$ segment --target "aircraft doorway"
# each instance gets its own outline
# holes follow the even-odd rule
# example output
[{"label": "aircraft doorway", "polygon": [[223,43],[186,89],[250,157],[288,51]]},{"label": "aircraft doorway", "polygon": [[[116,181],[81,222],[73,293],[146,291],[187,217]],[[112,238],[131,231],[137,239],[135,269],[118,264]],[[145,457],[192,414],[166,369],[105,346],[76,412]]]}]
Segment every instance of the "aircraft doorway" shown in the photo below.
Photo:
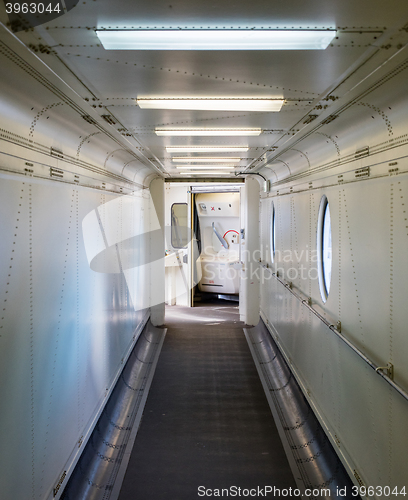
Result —
[{"label": "aircraft doorway", "polygon": [[198,256],[196,263],[197,284],[193,291],[193,302],[203,302],[216,298],[239,302],[240,275],[240,191],[235,192],[218,192],[194,193],[193,198],[193,233],[197,242]]},{"label": "aircraft doorway", "polygon": [[188,306],[216,299],[230,300],[238,304],[241,276],[241,190],[244,184],[238,185],[220,185],[214,186],[193,185],[185,183],[166,183],[165,198],[166,251],[165,264],[165,288],[166,304]]}]

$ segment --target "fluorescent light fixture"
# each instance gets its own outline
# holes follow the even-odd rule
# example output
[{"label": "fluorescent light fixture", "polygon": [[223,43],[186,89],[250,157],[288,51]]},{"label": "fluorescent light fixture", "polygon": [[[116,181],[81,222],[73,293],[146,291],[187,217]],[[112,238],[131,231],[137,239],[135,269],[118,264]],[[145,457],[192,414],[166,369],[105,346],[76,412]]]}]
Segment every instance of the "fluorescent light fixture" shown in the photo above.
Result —
[{"label": "fluorescent light fixture", "polygon": [[137,105],[142,109],[165,109],[188,110],[225,111],[241,111],[264,112],[279,112],[284,102],[282,98],[262,98],[230,97],[222,98],[202,97],[198,98],[192,97],[185,98],[171,97],[138,97],[136,100]]},{"label": "fluorescent light fixture", "polygon": [[182,170],[234,170],[235,166],[226,166],[218,165],[216,166],[176,166],[177,169]]},{"label": "fluorescent light fixture", "polygon": [[121,29],[114,30],[96,30],[96,33],[105,49],[110,50],[325,50],[336,34],[336,30],[332,29],[296,30],[241,29],[160,29],[156,30],[150,29],[139,29],[135,30]]},{"label": "fluorescent light fixture", "polygon": [[[208,185],[207,183],[203,184],[196,184],[190,187],[190,192],[194,193],[221,192],[238,192],[243,185],[243,183],[236,183],[228,182],[228,184],[224,184]],[[237,180],[243,180],[241,177],[240,179]]]},{"label": "fluorescent light fixture", "polygon": [[185,128],[174,129],[156,128],[155,132],[157,136],[258,136],[262,133],[262,129],[258,128],[247,129],[231,128],[217,128],[219,129],[211,128]]},{"label": "fluorescent light fixture", "polygon": [[241,158],[235,157],[173,157],[172,160],[173,162],[186,163],[239,163],[241,160]]},{"label": "fluorescent light fixture", "polygon": [[225,152],[247,152],[250,148],[246,146],[167,146],[166,151],[170,153],[180,153],[184,152],[189,153],[197,153],[218,152],[220,153]]},{"label": "fluorescent light fixture", "polygon": [[197,175],[208,175],[212,176],[217,175],[230,175],[234,172],[218,171],[195,171],[191,172],[178,172],[179,175],[190,175],[188,176]]}]

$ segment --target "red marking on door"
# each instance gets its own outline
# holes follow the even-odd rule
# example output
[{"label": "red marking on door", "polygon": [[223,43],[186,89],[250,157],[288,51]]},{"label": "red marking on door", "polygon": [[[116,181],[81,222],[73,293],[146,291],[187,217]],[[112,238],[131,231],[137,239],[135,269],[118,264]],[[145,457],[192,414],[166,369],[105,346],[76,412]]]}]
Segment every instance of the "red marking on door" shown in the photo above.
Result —
[{"label": "red marking on door", "polygon": [[223,236],[224,239],[225,237],[229,232],[233,232],[237,234],[238,235],[240,234],[235,230],[228,230],[228,232],[227,230]]}]

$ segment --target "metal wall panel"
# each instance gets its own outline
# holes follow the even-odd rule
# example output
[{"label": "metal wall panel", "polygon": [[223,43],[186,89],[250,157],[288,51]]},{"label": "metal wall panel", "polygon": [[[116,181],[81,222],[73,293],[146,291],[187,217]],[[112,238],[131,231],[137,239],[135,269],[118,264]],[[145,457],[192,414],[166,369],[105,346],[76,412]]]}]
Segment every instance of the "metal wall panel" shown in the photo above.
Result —
[{"label": "metal wall panel", "polygon": [[[277,230],[276,247],[281,256],[272,265],[269,255],[263,263],[271,269],[263,269],[265,277],[261,285],[261,308],[263,316],[291,365],[307,397],[312,404],[352,475],[356,473],[366,486],[405,486],[408,469],[404,458],[408,443],[406,428],[408,402],[390,386],[281,283],[271,275],[280,268],[279,276],[287,282],[292,281],[294,289],[307,301],[310,296],[313,307],[333,325],[341,320],[341,332],[377,365],[384,366],[390,361],[394,366],[394,381],[408,391],[408,367],[406,363],[408,313],[405,304],[406,284],[408,276],[408,233],[406,227],[406,202],[408,195],[408,174],[388,175],[388,165],[399,153],[388,159],[376,176],[340,185],[330,177],[320,179],[331,186],[264,198],[261,202],[262,245],[269,245],[270,205],[272,199],[277,213]],[[333,263],[331,289],[326,303],[322,302],[315,273],[316,263],[303,255],[299,262],[297,256],[308,247],[315,252],[318,208],[322,194],[327,196],[330,206],[333,241]],[[408,162],[398,156],[399,171],[405,171]],[[295,274],[303,264],[307,270],[305,279]]]},{"label": "metal wall panel", "polygon": [[[115,221],[109,225],[116,242],[128,238],[127,227],[141,220],[140,212],[147,199],[142,191],[133,195],[134,202],[130,208],[114,194],[63,183],[2,174],[0,180],[1,227],[0,232],[0,293],[2,309],[0,317],[0,363],[1,439],[3,452],[0,459],[2,498],[46,499],[53,498],[52,491],[64,471],[69,471],[100,410],[135,340],[135,333],[146,320],[146,310],[138,308],[132,299],[123,273],[109,274],[92,270],[87,259],[81,221],[92,211],[99,210],[102,218],[107,218],[109,211],[104,209],[116,198],[124,209],[115,213]],[[138,268],[127,272],[137,285],[149,280]],[[147,253],[147,242],[140,246]],[[144,294],[140,287],[137,294]]]}]

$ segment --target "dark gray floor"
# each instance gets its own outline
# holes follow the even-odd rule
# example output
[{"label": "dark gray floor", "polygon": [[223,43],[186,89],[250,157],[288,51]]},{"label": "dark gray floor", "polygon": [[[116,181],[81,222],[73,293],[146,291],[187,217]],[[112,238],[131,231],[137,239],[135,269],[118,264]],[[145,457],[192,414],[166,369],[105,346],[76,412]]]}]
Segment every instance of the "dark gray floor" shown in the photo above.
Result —
[{"label": "dark gray floor", "polygon": [[170,307],[166,310],[167,333],[123,484],[118,500],[191,500],[199,497],[198,486],[217,489],[232,487],[253,488],[269,485],[281,488],[296,487],[260,381],[243,332],[236,304],[219,302],[194,308]]}]

